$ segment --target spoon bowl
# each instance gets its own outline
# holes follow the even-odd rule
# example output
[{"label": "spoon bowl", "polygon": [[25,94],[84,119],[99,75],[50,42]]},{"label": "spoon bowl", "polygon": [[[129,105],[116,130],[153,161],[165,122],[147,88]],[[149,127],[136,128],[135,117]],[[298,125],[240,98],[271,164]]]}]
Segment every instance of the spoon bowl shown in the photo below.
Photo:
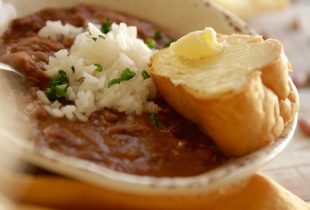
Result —
[{"label": "spoon bowl", "polygon": [[0,71],[10,73],[22,78],[25,78],[25,76],[21,73],[15,69],[11,66],[0,62]]}]

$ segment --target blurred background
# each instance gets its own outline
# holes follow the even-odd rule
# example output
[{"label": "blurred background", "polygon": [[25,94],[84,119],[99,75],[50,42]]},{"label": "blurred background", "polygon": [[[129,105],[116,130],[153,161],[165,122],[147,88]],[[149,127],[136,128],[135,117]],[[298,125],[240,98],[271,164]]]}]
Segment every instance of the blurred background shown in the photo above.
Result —
[{"label": "blurred background", "polygon": [[294,136],[293,140],[283,153],[275,160],[262,169],[263,173],[271,177],[285,187],[306,201],[310,202],[310,190],[305,186],[310,186],[310,90],[309,86],[310,64],[310,0],[217,0],[213,0],[213,2],[223,7],[242,18],[252,27],[265,38],[274,38],[278,39],[283,43],[285,51],[293,67],[293,72],[290,73],[294,82],[298,88],[301,105],[299,115],[299,126]]}]

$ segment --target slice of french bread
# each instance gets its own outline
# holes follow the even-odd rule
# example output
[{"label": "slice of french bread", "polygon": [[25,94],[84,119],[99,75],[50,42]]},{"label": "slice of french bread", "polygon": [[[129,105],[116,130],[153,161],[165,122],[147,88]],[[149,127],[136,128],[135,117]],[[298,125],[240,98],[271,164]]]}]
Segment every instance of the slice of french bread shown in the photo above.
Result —
[{"label": "slice of french bread", "polygon": [[211,137],[214,141],[226,154],[236,156],[247,154],[264,146],[277,139],[285,127],[293,118],[298,109],[299,104],[297,92],[287,73],[291,67],[284,53],[282,45],[279,41],[273,39],[263,40],[260,36],[240,35],[218,35],[218,41],[226,46],[219,55],[199,60],[188,60],[177,56],[168,48],[159,51],[151,58],[150,69],[152,77],[160,93],[175,110],[198,125],[202,131]]}]

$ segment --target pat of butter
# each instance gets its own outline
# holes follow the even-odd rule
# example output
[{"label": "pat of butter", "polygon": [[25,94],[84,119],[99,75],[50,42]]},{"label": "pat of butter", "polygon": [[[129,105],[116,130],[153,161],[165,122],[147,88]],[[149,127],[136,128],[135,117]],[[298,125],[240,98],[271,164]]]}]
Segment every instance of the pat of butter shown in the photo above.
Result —
[{"label": "pat of butter", "polygon": [[214,56],[219,54],[222,50],[224,46],[224,45],[218,42],[216,37],[216,33],[214,29],[209,27],[208,27],[203,31],[197,31],[189,33],[170,45],[170,49],[178,56],[182,57],[186,59],[199,59]]}]

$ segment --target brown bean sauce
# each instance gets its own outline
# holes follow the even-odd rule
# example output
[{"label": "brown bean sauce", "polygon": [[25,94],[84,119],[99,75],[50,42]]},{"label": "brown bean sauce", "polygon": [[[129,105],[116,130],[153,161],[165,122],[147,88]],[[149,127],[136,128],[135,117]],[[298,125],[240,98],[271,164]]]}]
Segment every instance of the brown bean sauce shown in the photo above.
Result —
[{"label": "brown bean sauce", "polygon": [[[15,19],[9,28],[0,39],[0,60],[16,67],[26,75],[29,81],[29,88],[26,95],[28,103],[25,110],[28,115],[34,119],[33,140],[39,148],[49,148],[64,154],[93,162],[97,164],[106,166],[114,170],[132,174],[156,176],[160,177],[165,176],[188,176],[200,174],[214,168],[223,163],[227,159],[217,148],[210,139],[199,130],[196,125],[185,119],[170,108],[159,95],[155,101],[163,108],[158,114],[159,120],[159,127],[155,126],[149,119],[149,113],[138,116],[127,115],[110,110],[104,110],[93,113],[87,122],[74,122],[61,118],[53,118],[43,109],[43,105],[36,97],[35,93],[38,88],[47,86],[49,79],[42,71],[43,67],[48,61],[48,57],[60,49],[69,48],[74,40],[65,39],[56,41],[40,37],[36,34],[45,24],[46,20],[61,20],[62,22],[84,27],[89,22],[102,23],[107,17],[114,22],[124,22],[128,24],[137,26],[139,37],[145,39],[154,36],[154,31],[159,27],[150,22],[127,15],[115,12],[99,6],[79,5],[71,8],[59,9],[46,9],[25,17]],[[165,29],[160,28],[162,32],[162,38],[157,39],[157,48],[162,48],[171,38],[176,38],[177,34]]]}]

